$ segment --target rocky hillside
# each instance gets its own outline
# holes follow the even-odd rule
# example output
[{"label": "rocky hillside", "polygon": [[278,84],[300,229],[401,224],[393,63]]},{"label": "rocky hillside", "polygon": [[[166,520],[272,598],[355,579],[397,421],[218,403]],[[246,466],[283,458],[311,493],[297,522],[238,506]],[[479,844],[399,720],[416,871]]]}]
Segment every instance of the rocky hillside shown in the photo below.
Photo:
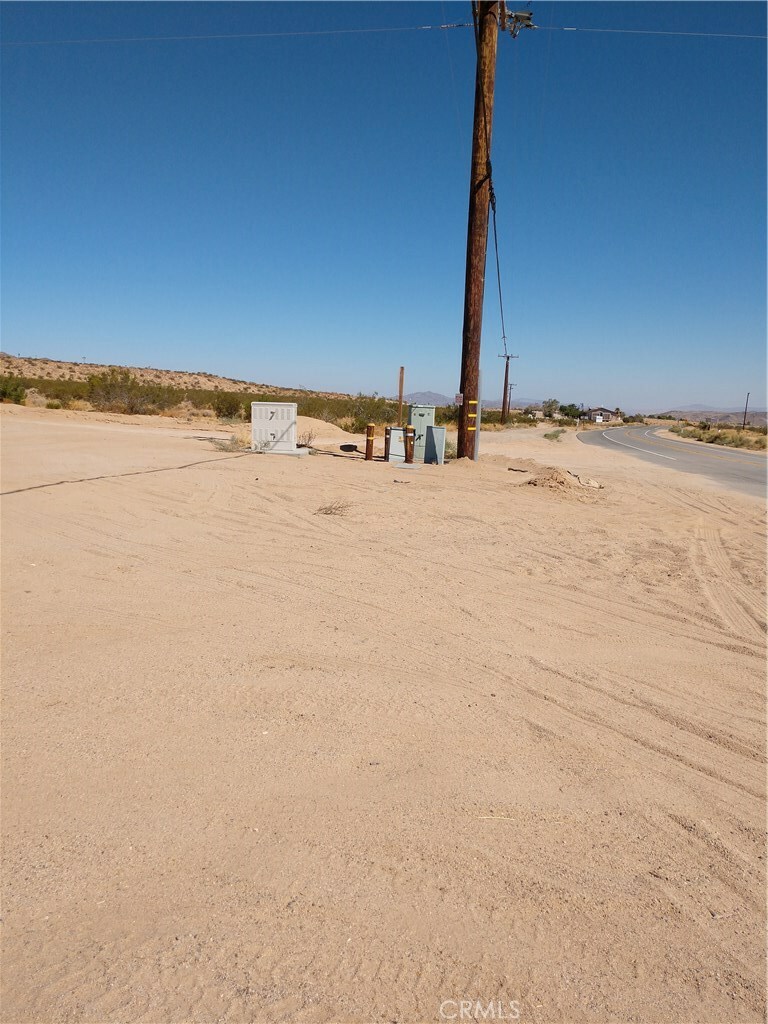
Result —
[{"label": "rocky hillside", "polygon": [[[156,384],[183,389],[277,395],[294,395],[299,389],[225,378],[201,371],[193,372],[129,366],[125,367],[141,384]],[[0,353],[0,374],[6,375],[11,374],[28,378],[59,380],[86,381],[90,375],[103,373],[111,367],[101,364],[67,362],[44,358],[23,357]],[[350,397],[341,393],[313,392],[324,397],[333,398],[343,398]]]}]

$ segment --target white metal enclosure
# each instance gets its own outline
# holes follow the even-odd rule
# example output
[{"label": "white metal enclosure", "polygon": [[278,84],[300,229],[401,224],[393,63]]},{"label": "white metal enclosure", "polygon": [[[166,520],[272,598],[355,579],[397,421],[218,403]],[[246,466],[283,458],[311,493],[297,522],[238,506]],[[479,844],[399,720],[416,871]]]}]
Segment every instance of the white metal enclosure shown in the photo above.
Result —
[{"label": "white metal enclosure", "polygon": [[268,451],[288,453],[296,453],[297,431],[297,403],[272,403],[252,402],[251,407],[252,449],[256,451]]}]

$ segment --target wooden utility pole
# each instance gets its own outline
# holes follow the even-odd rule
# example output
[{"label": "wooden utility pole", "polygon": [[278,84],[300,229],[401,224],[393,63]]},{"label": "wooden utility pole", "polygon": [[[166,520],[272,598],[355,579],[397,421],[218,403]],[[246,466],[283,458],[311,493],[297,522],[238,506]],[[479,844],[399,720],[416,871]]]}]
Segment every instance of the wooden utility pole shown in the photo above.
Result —
[{"label": "wooden utility pole", "polygon": [[508,379],[509,375],[509,360],[513,358],[518,358],[517,355],[504,354],[498,357],[505,359],[505,368],[503,392],[502,403],[502,407],[500,419],[501,424],[507,423],[506,422],[509,411],[510,388]]},{"label": "wooden utility pole", "polygon": [[402,417],[403,398],[404,380],[404,367],[401,365],[399,372],[399,396],[398,401],[399,405],[398,410],[398,426],[403,426]]},{"label": "wooden utility pole", "polygon": [[747,415],[748,405],[750,394],[748,391],[746,398],[744,414],[743,420],[742,429],[745,429],[747,420]]},{"label": "wooden utility pole", "polygon": [[479,388],[480,351],[490,194],[490,155],[500,3],[491,0],[477,3],[476,26],[477,56],[472,153],[469,203],[460,391],[463,395],[463,402],[459,409],[457,456],[474,458]]}]

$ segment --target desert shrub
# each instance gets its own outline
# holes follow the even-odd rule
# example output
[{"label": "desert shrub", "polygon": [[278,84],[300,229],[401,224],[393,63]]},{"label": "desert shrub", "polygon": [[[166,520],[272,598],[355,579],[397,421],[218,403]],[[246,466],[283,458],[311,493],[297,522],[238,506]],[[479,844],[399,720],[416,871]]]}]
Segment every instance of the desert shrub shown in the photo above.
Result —
[{"label": "desert shrub", "polygon": [[223,419],[230,418],[240,418],[243,414],[243,402],[242,397],[239,393],[231,392],[218,392],[211,405],[218,417]]},{"label": "desert shrub", "polygon": [[364,395],[360,392],[352,401],[351,417],[355,428],[353,432],[364,432],[368,423],[393,424],[397,418],[397,408],[395,404],[375,394],[371,396]]},{"label": "desert shrub", "polygon": [[179,404],[184,396],[184,392],[180,389],[158,384],[143,384],[126,369],[113,367],[101,374],[92,375],[87,379],[85,396],[94,408],[105,411],[132,414],[155,414]]},{"label": "desert shrub", "polygon": [[133,414],[144,412],[148,402],[144,390],[138,381],[128,370],[113,367],[104,373],[88,376],[88,399],[97,410]]},{"label": "desert shrub", "polygon": [[22,404],[26,396],[26,388],[22,379],[17,378],[11,375],[6,376],[0,376],[0,401],[18,404]]},{"label": "desert shrub", "polygon": [[544,434],[544,438],[551,441],[559,441],[562,434],[566,432],[564,428],[560,428],[553,431]]},{"label": "desert shrub", "polygon": [[62,409],[62,402],[57,399],[51,399],[46,401],[46,408],[51,409]]},{"label": "desert shrub", "polygon": [[745,448],[753,450],[765,450],[768,439],[761,428],[756,428],[754,433],[743,431],[740,427],[726,428],[703,429],[699,427],[686,426],[679,424],[675,424],[668,429],[682,437],[689,438],[706,443],[737,448]]},{"label": "desert shrub", "polygon": [[458,424],[459,415],[459,406],[453,405],[436,407],[435,414],[435,421],[436,425]]},{"label": "desert shrub", "polygon": [[74,400],[84,400],[87,396],[88,389],[87,382],[83,381],[67,379],[63,380],[29,379],[27,386],[33,387],[42,395],[51,400],[57,400],[61,402],[63,407],[68,408]]},{"label": "desert shrub", "polygon": [[241,398],[246,404],[246,418],[250,420],[250,402],[296,402],[298,415],[319,419],[358,432],[364,432],[368,423],[385,424],[395,423],[397,419],[397,404],[390,400],[382,398],[377,395],[367,396],[362,394],[341,398],[335,398],[303,392],[290,394],[276,395],[259,395],[241,394]]},{"label": "desert shrub", "polygon": [[[459,420],[459,406],[455,405],[436,407],[435,416],[435,425],[457,425]],[[481,418],[481,428],[491,426],[501,425],[501,410],[495,409],[482,409]],[[505,426],[532,426],[532,421],[529,416],[517,410],[508,413]]]},{"label": "desert shrub", "polygon": [[212,438],[209,439],[214,448],[221,451],[230,452],[238,452],[250,449],[250,443],[234,434],[228,439]]},{"label": "desert shrub", "polygon": [[454,441],[445,439],[444,460],[448,462],[457,458],[457,446]]},{"label": "desert shrub", "polygon": [[334,515],[338,516],[345,515],[353,505],[349,502],[341,501],[338,500],[316,508],[315,514],[330,515]]}]

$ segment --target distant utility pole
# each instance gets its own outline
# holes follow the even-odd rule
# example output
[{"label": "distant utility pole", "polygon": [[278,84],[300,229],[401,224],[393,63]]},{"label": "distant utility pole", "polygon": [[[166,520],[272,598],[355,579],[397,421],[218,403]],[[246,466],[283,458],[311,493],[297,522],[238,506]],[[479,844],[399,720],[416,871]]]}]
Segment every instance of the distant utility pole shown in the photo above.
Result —
[{"label": "distant utility pole", "polygon": [[743,422],[742,429],[745,429],[746,426],[747,416],[748,403],[750,395],[748,391],[746,399]]},{"label": "distant utility pole", "polygon": [[509,398],[510,394],[509,375],[509,359],[518,358],[518,355],[503,354],[498,357],[505,359],[505,367],[504,380],[501,415],[500,420],[501,424],[507,423],[506,422],[509,411]]},{"label": "distant utility pole", "polygon": [[531,12],[525,11],[507,13],[504,1],[473,3],[477,55],[466,260],[465,293],[460,384],[463,401],[459,408],[457,451],[458,457],[476,457],[475,437],[478,425],[480,352],[491,183],[491,165],[490,158],[498,33],[499,29],[508,29],[514,38],[522,28],[533,28]]}]

